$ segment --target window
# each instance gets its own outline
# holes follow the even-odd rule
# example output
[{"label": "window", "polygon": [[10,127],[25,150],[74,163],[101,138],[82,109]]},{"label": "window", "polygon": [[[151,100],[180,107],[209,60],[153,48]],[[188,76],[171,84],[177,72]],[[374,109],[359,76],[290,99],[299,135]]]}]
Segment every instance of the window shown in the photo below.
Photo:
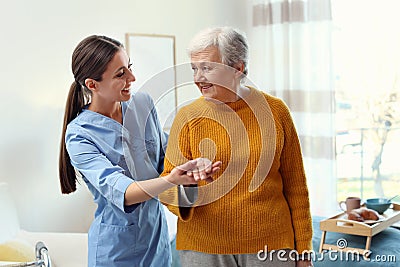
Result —
[{"label": "window", "polygon": [[398,185],[400,181],[400,34],[398,27],[400,23],[400,17],[397,12],[400,8],[400,2],[396,0],[367,1],[361,0],[332,0],[333,21],[334,25],[333,42],[333,60],[335,75],[336,109],[336,122],[337,127],[336,144],[337,172],[337,199],[342,200],[349,196],[359,196],[363,199],[373,197],[383,196],[390,197],[399,194]]}]

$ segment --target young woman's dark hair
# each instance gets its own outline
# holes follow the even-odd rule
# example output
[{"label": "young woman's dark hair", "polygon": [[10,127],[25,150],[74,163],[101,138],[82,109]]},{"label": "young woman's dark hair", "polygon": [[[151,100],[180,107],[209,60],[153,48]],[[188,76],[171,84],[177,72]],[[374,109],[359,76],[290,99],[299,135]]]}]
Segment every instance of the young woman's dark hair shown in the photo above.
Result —
[{"label": "young woman's dark hair", "polygon": [[93,35],[86,38],[79,43],[75,49],[72,56],[72,70],[74,77],[74,81],[71,86],[68,95],[65,110],[59,156],[59,176],[62,193],[67,194],[76,191],[77,174],[70,161],[70,158],[66,149],[65,136],[67,125],[81,112],[82,108],[90,102],[91,96],[91,91],[85,85],[85,81],[88,77],[97,81],[101,81],[103,73],[106,71],[107,66],[114,56],[123,45],[118,41],[108,37]]}]

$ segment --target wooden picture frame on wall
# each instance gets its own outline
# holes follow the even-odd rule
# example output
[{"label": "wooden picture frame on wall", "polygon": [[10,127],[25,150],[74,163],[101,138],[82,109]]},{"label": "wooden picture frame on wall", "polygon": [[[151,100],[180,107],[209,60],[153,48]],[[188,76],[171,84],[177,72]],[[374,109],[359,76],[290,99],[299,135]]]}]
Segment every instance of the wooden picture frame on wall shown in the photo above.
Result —
[{"label": "wooden picture frame on wall", "polygon": [[170,128],[177,109],[177,88],[176,65],[176,57],[175,36],[171,35],[134,33],[125,33],[126,50],[130,58],[132,64],[132,70],[137,80],[132,85],[132,91],[144,91],[150,94],[154,101],[161,124],[164,130],[168,132]]}]

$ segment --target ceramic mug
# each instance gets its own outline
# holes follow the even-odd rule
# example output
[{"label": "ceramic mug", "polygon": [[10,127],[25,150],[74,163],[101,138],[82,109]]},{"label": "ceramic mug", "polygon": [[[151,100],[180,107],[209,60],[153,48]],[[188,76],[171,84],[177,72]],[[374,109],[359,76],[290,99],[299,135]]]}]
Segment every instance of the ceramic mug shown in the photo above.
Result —
[{"label": "ceramic mug", "polygon": [[[361,204],[361,199],[358,197],[347,197],[345,201],[340,201],[339,203],[339,207],[344,211],[348,213],[354,209],[356,209],[360,208]],[[345,208],[343,207],[345,204]]]}]

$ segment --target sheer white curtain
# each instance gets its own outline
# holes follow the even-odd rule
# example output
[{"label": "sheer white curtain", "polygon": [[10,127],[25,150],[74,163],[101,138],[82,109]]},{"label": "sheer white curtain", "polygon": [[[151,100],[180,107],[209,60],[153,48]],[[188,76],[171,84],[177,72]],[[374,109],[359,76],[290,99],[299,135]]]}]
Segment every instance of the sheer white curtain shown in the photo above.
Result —
[{"label": "sheer white curtain", "polygon": [[311,207],[313,215],[331,215],[337,209],[336,198],[336,176],[334,138],[335,138],[334,117],[334,99],[332,67],[331,37],[332,25],[330,0],[305,0],[301,1],[289,0],[252,0],[252,26],[249,32],[250,54],[250,78],[263,90],[284,100],[291,110],[298,132],[302,147],[310,194]]}]

